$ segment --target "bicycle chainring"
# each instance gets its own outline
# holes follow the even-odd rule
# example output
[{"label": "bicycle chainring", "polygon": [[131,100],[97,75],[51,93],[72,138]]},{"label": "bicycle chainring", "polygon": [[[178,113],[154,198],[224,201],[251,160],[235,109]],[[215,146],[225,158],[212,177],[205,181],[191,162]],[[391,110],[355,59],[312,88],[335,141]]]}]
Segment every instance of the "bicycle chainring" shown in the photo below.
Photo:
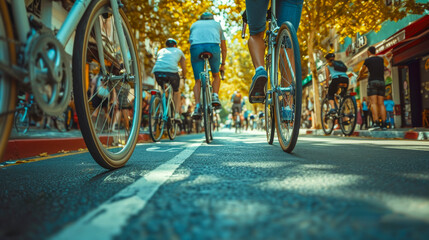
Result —
[{"label": "bicycle chainring", "polygon": [[64,112],[70,101],[72,89],[72,83],[71,62],[63,46],[52,33],[46,32],[34,37],[28,49],[27,54],[28,58],[26,64],[29,70],[29,79],[32,92],[37,103],[43,112],[52,116],[57,116]]}]

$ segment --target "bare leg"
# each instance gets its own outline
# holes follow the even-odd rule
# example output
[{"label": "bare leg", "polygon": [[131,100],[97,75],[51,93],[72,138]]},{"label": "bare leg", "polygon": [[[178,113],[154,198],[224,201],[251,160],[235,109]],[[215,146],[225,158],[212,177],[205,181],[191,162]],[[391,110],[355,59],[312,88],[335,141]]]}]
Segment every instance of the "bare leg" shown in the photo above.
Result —
[{"label": "bare leg", "polygon": [[384,103],[384,96],[377,96],[377,103],[379,111],[379,114],[383,121],[384,123],[386,120],[386,111]]},{"label": "bare leg", "polygon": [[213,92],[215,93],[218,93],[220,88],[220,78],[219,73],[213,73],[213,79],[214,79],[212,83],[213,88]]},{"label": "bare leg", "polygon": [[180,93],[178,90],[178,92],[174,92],[173,97],[173,101],[174,99],[176,113],[180,113],[179,112],[181,106]]},{"label": "bare leg", "polygon": [[376,123],[378,123],[379,115],[378,111],[377,96],[375,95],[371,95],[373,96],[369,96],[371,103],[371,109],[373,118],[373,122]]},{"label": "bare leg", "polygon": [[200,97],[201,83],[200,79],[199,79],[195,81],[195,84],[193,90],[195,99],[195,103],[197,104],[200,103]]},{"label": "bare leg", "polygon": [[260,66],[264,66],[264,59],[265,47],[264,36],[264,32],[262,32],[255,35],[250,36],[249,39],[248,43],[249,51],[251,55],[252,61],[255,68],[255,69]]}]

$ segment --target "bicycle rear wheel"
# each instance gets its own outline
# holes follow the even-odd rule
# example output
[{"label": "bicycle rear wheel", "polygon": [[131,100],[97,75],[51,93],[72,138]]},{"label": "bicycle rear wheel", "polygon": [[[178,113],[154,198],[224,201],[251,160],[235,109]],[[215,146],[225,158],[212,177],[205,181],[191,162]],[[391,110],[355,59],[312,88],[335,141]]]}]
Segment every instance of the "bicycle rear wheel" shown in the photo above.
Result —
[{"label": "bicycle rear wheel", "polygon": [[[16,82],[11,78],[4,73],[5,72],[0,71],[0,114],[9,112],[15,109],[17,93],[16,90]],[[0,160],[2,159],[7,145],[11,129],[12,129],[13,123],[14,114],[6,114],[4,115],[0,115]],[[7,8],[6,1],[0,1],[0,37],[4,39],[14,39],[12,27],[12,24],[10,20],[9,13]],[[0,62],[8,65],[16,63],[15,56],[15,47],[13,43],[2,40],[0,40]]]},{"label": "bicycle rear wheel", "polygon": [[15,128],[17,132],[23,133],[26,134],[29,128],[30,120],[28,114],[27,114],[25,109],[22,109],[15,113]]},{"label": "bicycle rear wheel", "polygon": [[168,121],[167,130],[168,136],[170,140],[174,140],[176,136],[177,132],[177,126],[178,128],[175,118],[174,120],[175,114],[174,106],[173,102],[170,102],[168,117]]},{"label": "bicycle rear wheel", "polygon": [[289,21],[282,24],[277,37],[275,53],[274,75],[272,78],[275,82],[276,89],[274,91],[274,102],[276,126],[279,143],[284,151],[290,153],[292,152],[296,144],[299,132],[301,117],[302,92],[301,69],[301,65],[300,52],[295,29]]},{"label": "bicycle rear wheel", "polygon": [[[108,169],[114,169],[124,166],[131,156],[136,146],[141,116],[141,98],[142,88],[139,70],[139,63],[133,34],[124,12],[119,9],[119,20],[113,17],[114,13],[108,0],[92,1],[78,25],[76,31],[76,37],[74,42],[73,63],[73,71],[75,103],[82,134],[89,151],[96,162],[101,166]],[[120,38],[125,40],[124,45],[120,46]],[[125,64],[129,65],[129,69],[125,69]],[[90,73],[97,76],[90,76]]]},{"label": "bicycle rear wheel", "polygon": [[328,98],[325,97],[322,102],[321,107],[321,118],[322,128],[324,132],[326,135],[330,135],[332,132],[334,127],[335,121],[336,120],[335,116],[328,114],[330,109],[329,101]]},{"label": "bicycle rear wheel", "polygon": [[203,110],[203,114],[204,128],[205,132],[206,142],[209,143],[211,142],[210,133],[211,135],[211,122],[210,111],[211,107],[208,105],[211,104],[209,101],[210,98],[208,89],[206,81],[207,81],[205,74],[201,74],[202,93],[203,99],[203,104],[202,102]]},{"label": "bicycle rear wheel", "polygon": [[149,110],[149,132],[152,139],[155,143],[161,139],[164,129],[165,122],[162,120],[163,116],[163,110],[162,106],[161,97],[158,95],[153,95],[150,103]]},{"label": "bicycle rear wheel", "polygon": [[339,115],[339,123],[342,131],[344,135],[349,136],[353,134],[356,125],[357,119],[357,107],[356,102],[352,96],[346,96],[343,101],[340,108]]},{"label": "bicycle rear wheel", "polygon": [[[267,140],[268,144],[273,144],[274,137],[275,125],[274,108],[273,103],[272,105],[273,100],[272,96],[273,96],[272,92],[273,91],[270,90],[266,91],[265,108],[265,124]],[[269,85],[269,83],[266,84]]]}]

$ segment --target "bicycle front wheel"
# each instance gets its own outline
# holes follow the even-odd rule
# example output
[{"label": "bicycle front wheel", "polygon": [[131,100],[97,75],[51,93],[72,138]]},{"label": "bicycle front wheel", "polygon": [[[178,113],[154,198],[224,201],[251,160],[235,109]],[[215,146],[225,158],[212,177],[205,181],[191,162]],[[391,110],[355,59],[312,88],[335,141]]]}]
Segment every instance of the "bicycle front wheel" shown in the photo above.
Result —
[{"label": "bicycle front wheel", "polygon": [[168,136],[170,140],[174,140],[176,136],[177,132],[177,128],[178,126],[174,117],[175,117],[175,113],[174,106],[173,102],[170,102],[168,118],[168,123],[167,130]]},{"label": "bicycle front wheel", "polygon": [[[109,0],[100,1],[92,1],[78,25],[76,31],[76,37],[74,42],[73,63],[74,92],[76,109],[82,134],[89,151],[96,162],[103,167],[109,169],[114,169],[124,166],[131,156],[137,142],[141,116],[142,85],[140,80],[139,65],[135,43],[131,29],[123,10],[119,10],[119,17],[115,17]],[[122,45],[120,39],[124,40]]]},{"label": "bicycle front wheel", "polygon": [[339,115],[339,123],[342,131],[345,136],[349,136],[353,134],[356,125],[357,119],[357,107],[356,102],[352,96],[346,96],[343,101],[340,108]]},{"label": "bicycle front wheel", "polygon": [[330,114],[329,115],[330,106],[328,98],[325,97],[322,102],[321,107],[321,118],[322,128],[324,132],[326,135],[330,135],[332,133],[334,126],[336,117]]},{"label": "bicycle front wheel", "polygon": [[161,99],[159,95],[154,95],[151,100],[149,108],[149,132],[152,139],[155,143],[161,139],[164,129],[165,122],[163,120],[163,111]]},{"label": "bicycle front wheel", "polygon": [[[1,114],[6,113],[15,109],[16,99],[16,82],[11,78],[7,76],[4,72],[0,71],[0,159],[1,160],[5,151],[13,124],[14,114],[7,114],[1,115]],[[0,1],[0,38],[5,39],[14,39],[12,28],[12,24],[10,19],[6,1]],[[7,65],[16,63],[15,58],[15,47],[12,42],[8,43],[8,42],[0,39],[0,62],[1,62]]]},{"label": "bicycle front wheel", "polygon": [[293,26],[290,22],[284,22],[278,32],[275,53],[274,75],[273,78],[275,87],[274,92],[274,102],[276,126],[279,143],[284,151],[290,153],[292,152],[296,144],[299,132],[301,117],[302,91],[301,70],[301,65],[300,52],[296,32]]},{"label": "bicycle front wheel", "polygon": [[211,135],[211,122],[210,111],[211,107],[208,105],[210,104],[209,101],[210,98],[208,89],[206,81],[207,81],[206,76],[203,74],[201,74],[201,80],[202,88],[203,104],[202,102],[203,110],[203,114],[204,128],[205,132],[206,142],[209,143],[211,142],[210,133]]}]

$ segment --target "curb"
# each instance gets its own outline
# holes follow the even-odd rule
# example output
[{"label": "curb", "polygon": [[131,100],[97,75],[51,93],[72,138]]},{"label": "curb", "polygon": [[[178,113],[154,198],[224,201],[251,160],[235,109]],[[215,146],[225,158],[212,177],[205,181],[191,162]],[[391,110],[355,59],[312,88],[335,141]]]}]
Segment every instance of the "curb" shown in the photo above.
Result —
[{"label": "curb", "polygon": [[[82,137],[75,137],[71,138],[53,138],[31,139],[13,139],[9,140],[7,145],[5,154],[3,158],[0,162],[1,162],[39,156],[43,156],[60,153],[72,151],[78,151],[84,149],[86,149],[86,145]],[[146,134],[140,134],[139,133],[137,143],[151,142],[150,135],[145,133]]]},{"label": "curb", "polygon": [[[378,130],[374,131],[357,130],[351,135],[354,137],[366,137],[373,138],[396,139],[419,140],[429,140],[429,132],[419,132],[411,130],[405,131],[397,131],[393,130],[379,131]],[[322,129],[300,129],[300,135],[311,135],[326,136]],[[334,130],[330,135],[337,136],[343,136],[341,130]]]}]

